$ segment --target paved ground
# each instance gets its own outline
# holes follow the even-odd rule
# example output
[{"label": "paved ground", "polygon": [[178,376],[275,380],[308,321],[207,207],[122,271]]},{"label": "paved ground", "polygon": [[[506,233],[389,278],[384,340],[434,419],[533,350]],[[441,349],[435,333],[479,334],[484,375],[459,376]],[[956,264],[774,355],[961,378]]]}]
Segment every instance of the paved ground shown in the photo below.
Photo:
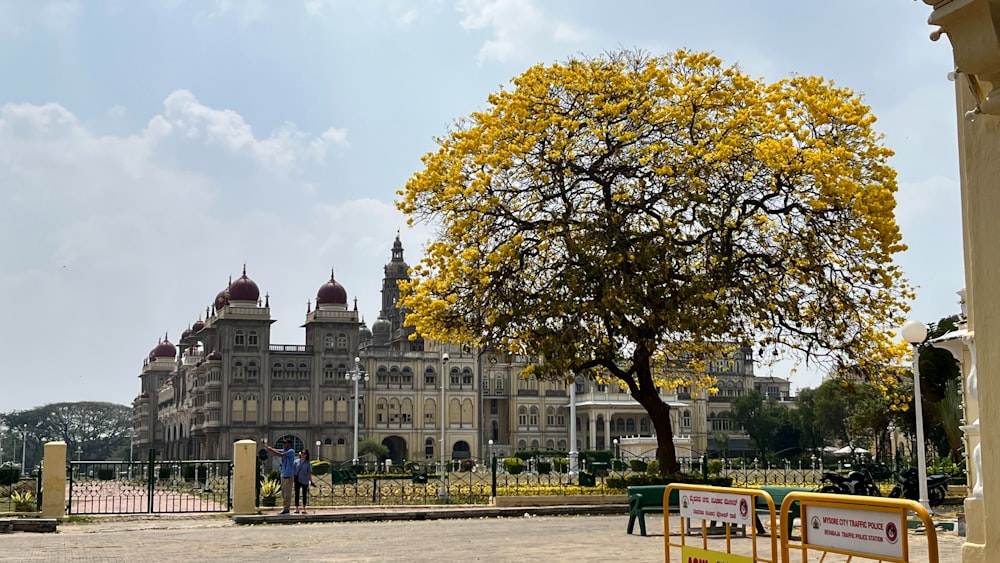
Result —
[{"label": "paved ground", "polygon": [[[146,562],[203,560],[225,562],[288,561],[393,562],[487,561],[491,562],[562,561],[606,563],[610,561],[664,562],[663,524],[658,517],[648,520],[648,537],[625,534],[627,516],[537,516],[502,518],[476,518],[381,522],[299,522],[288,524],[237,525],[225,516],[166,515],[159,517],[102,517],[85,524],[64,523],[55,534],[16,533],[0,535],[0,561]],[[962,537],[944,531],[938,535],[940,563],[960,563]],[[910,534],[914,561],[928,561],[924,536]],[[750,539],[733,539],[733,552],[750,555]],[[845,560],[827,556],[825,563]],[[673,552],[673,561],[680,561],[679,553]]]}]

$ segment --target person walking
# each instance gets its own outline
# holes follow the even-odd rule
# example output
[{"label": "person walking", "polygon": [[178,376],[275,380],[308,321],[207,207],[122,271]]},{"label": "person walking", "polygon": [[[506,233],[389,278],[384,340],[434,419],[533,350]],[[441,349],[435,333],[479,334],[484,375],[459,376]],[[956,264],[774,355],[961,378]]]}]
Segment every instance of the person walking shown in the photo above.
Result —
[{"label": "person walking", "polygon": [[284,449],[279,450],[265,444],[265,448],[271,453],[281,458],[281,469],[280,473],[281,481],[281,488],[283,499],[283,510],[277,514],[284,515],[289,514],[292,500],[294,476],[295,474],[295,452],[292,439],[289,438],[284,440]]},{"label": "person walking", "polygon": [[[304,449],[299,453],[299,457],[295,462],[294,469],[295,481],[294,485],[295,489],[295,513],[299,513],[305,514],[310,486],[315,486],[312,477],[312,466],[308,449]],[[302,503],[300,513],[299,505],[300,492]]]}]

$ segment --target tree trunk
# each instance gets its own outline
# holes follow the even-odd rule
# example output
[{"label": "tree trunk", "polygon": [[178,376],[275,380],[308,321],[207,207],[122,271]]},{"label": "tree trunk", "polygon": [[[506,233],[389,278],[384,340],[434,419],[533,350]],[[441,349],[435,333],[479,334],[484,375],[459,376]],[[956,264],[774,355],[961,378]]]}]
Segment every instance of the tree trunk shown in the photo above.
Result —
[{"label": "tree trunk", "polygon": [[662,401],[656,388],[652,386],[643,386],[638,389],[638,393],[634,394],[634,398],[642,405],[650,416],[657,439],[656,458],[659,464],[659,475],[666,475],[678,472],[678,468],[670,418],[670,407]]}]

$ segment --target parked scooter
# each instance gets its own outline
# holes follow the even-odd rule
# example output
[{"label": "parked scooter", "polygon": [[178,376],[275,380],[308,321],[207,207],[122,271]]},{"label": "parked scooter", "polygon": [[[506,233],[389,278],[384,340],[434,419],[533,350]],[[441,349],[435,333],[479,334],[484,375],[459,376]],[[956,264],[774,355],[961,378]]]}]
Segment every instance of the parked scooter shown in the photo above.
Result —
[{"label": "parked scooter", "polygon": [[[896,485],[888,495],[892,498],[904,498],[919,501],[919,495],[918,472],[916,468],[911,467],[896,475]],[[949,477],[948,475],[939,474],[927,476],[928,502],[933,506],[941,505],[947,493]]]},{"label": "parked scooter", "polygon": [[834,472],[824,472],[822,478],[821,485],[817,492],[826,493],[871,496],[882,496],[870,473],[867,469],[850,471],[846,477]]}]

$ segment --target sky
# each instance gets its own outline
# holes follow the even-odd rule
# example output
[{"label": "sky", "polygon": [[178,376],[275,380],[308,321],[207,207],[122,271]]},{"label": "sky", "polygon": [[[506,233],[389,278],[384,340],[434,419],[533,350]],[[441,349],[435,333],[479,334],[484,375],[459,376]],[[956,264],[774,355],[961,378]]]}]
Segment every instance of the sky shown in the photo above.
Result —
[{"label": "sky", "polygon": [[[908,0],[850,0],[835,2],[709,0],[691,1],[515,0],[103,0],[0,0],[0,294],[6,303],[0,328],[0,413],[54,402],[91,400],[129,404],[138,393],[143,359],[165,334],[174,342],[243,268],[270,299],[273,343],[302,344],[306,306],[333,271],[370,326],[379,313],[382,270],[398,230],[410,265],[416,264],[430,231],[410,228],[394,206],[396,193],[421,166],[421,158],[456,119],[486,107],[486,99],[531,66],[637,47],[656,55],[682,48],[712,52],[754,76],[774,81],[793,74],[822,75],[865,96],[891,149],[899,183],[897,219],[909,250],[897,258],[917,290],[911,316],[929,323],[958,312],[956,291],[964,287],[954,94],[950,45],[929,41],[928,5]],[[817,386],[821,374],[802,369],[792,375],[793,388]],[[789,366],[779,364],[758,374],[789,377]]]}]

